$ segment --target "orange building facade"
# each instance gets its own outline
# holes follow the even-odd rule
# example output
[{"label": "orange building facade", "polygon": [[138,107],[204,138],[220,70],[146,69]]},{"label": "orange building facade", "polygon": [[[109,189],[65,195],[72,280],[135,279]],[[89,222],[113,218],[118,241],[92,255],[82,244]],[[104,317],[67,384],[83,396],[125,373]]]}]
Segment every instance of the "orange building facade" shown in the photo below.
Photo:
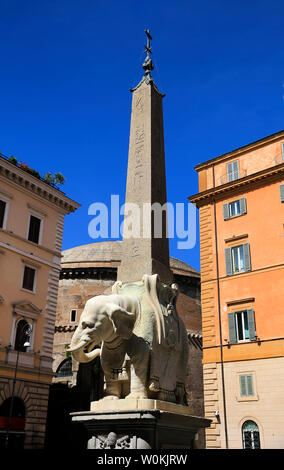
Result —
[{"label": "orange building facade", "polygon": [[284,448],[284,316],[283,312],[284,288],[284,130],[272,135],[198,165],[196,169],[199,176],[199,193],[189,198],[199,208],[200,222],[201,284],[204,392],[205,415],[213,420],[211,427],[206,430],[206,448]]}]

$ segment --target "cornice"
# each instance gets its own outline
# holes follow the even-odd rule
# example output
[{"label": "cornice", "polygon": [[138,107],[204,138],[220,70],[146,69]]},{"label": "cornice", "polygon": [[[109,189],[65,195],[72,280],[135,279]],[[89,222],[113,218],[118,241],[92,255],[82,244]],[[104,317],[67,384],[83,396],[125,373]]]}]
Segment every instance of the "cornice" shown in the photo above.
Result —
[{"label": "cornice", "polygon": [[197,171],[210,167],[212,164],[219,163],[232,157],[235,157],[240,155],[243,153],[251,151],[256,149],[264,145],[280,140],[281,138],[284,139],[284,130],[280,131],[270,135],[261,139],[248,144],[226,153],[213,158],[197,165],[193,168]]},{"label": "cornice", "polygon": [[[79,279],[93,279],[101,281],[112,281],[117,279],[117,267],[111,267],[97,266],[93,265],[93,267],[79,267],[73,268],[61,267],[59,278],[60,280]],[[179,285],[183,284],[188,286],[189,285],[200,285],[200,276],[195,273],[188,272],[188,274],[174,272],[174,279]]]},{"label": "cornice", "polygon": [[42,311],[42,309],[38,308],[38,307],[28,300],[22,300],[24,301],[19,301],[11,304],[15,312],[19,312],[17,311],[28,313],[37,314],[37,315],[41,313]]},{"label": "cornice", "polygon": [[[60,258],[61,258],[62,255],[60,251],[53,250],[41,244],[38,244],[27,239],[11,231],[5,230],[7,229],[0,228],[0,233],[2,232],[12,237],[22,241],[35,248],[38,249],[42,250]],[[0,252],[1,254],[1,250]]]},{"label": "cornice", "polygon": [[78,325],[55,325],[55,333],[60,332],[58,333],[65,332],[63,333],[70,332],[74,332],[76,330],[77,326]]},{"label": "cornice", "polygon": [[228,238],[223,241],[226,243],[228,243],[240,240],[244,238],[247,238],[248,236],[248,234],[241,234],[243,235],[238,235]]},{"label": "cornice", "polygon": [[229,306],[237,305],[242,304],[251,303],[255,301],[255,298],[253,297],[249,297],[251,298],[237,299],[228,301],[225,303]]},{"label": "cornice", "polygon": [[0,157],[0,179],[11,184],[19,187],[26,192],[31,193],[35,198],[43,199],[51,205],[57,207],[66,214],[73,212],[81,206],[79,204],[66,196],[61,191],[51,187],[47,184],[12,164],[2,157]]},{"label": "cornice", "polygon": [[282,175],[284,176],[284,163],[281,164],[244,177],[239,179],[232,182],[226,183],[222,185],[214,187],[189,197],[188,198],[190,202],[195,203],[199,207],[209,203],[216,199],[228,198],[231,193],[239,192],[243,190],[245,191],[249,186],[249,190],[253,187],[260,183],[266,184]]},{"label": "cornice", "polygon": [[[58,264],[54,262],[50,262],[47,260],[26,252],[22,250],[16,248],[6,243],[0,241],[0,247],[4,248],[9,251],[11,251],[17,253],[30,259],[48,266],[59,271],[60,267],[59,261]],[[59,260],[59,255],[58,258]]]}]

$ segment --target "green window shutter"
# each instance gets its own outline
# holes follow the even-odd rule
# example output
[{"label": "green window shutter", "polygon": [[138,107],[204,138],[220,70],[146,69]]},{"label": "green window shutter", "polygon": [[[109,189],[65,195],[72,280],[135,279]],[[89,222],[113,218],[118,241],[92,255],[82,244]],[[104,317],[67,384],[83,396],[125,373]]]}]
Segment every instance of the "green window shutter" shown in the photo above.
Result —
[{"label": "green window shutter", "polygon": [[284,202],[284,184],[282,184],[279,186],[280,192],[280,198],[281,202]]},{"label": "green window shutter", "polygon": [[232,163],[228,163],[227,166],[227,182],[233,181],[232,180],[232,176],[233,172]]},{"label": "green window shutter", "polygon": [[249,243],[247,243],[243,245],[244,253],[244,267],[245,271],[249,271],[251,270],[251,266],[250,253]]},{"label": "green window shutter", "polygon": [[254,394],[253,380],[253,376],[252,375],[248,375],[246,376],[247,388],[247,396],[253,396]]},{"label": "green window shutter", "polygon": [[231,248],[225,248],[225,257],[226,271],[226,275],[232,275],[232,263]]},{"label": "green window shutter", "polygon": [[229,204],[227,203],[223,205],[223,212],[224,220],[226,220],[230,218]]},{"label": "green window shutter", "polygon": [[245,198],[241,198],[240,201],[240,206],[241,214],[245,214],[247,211],[246,204],[246,200]]},{"label": "green window shutter", "polygon": [[237,159],[236,161],[232,162],[233,170],[233,179],[235,180],[239,178],[239,163]]},{"label": "green window shutter", "polygon": [[228,314],[228,321],[229,333],[229,337],[230,343],[235,343],[237,342],[237,338],[235,320],[235,312]]},{"label": "green window shutter", "polygon": [[255,320],[254,314],[254,310],[253,309],[249,309],[247,310],[248,320],[249,334],[250,340],[255,340],[256,338]]},{"label": "green window shutter", "polygon": [[239,161],[237,160],[227,164],[227,182],[233,181],[239,178]]},{"label": "green window shutter", "polygon": [[242,397],[247,395],[246,378],[246,376],[245,375],[241,375],[239,376],[240,384],[240,394]]},{"label": "green window shutter", "polygon": [[245,397],[254,396],[253,376],[250,374],[239,375],[240,385],[240,393],[241,397]]}]

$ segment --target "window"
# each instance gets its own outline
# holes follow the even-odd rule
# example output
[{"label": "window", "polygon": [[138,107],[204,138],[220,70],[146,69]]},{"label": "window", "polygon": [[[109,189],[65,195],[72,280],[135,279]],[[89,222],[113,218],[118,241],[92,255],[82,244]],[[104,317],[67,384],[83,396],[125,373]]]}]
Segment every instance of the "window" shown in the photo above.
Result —
[{"label": "window", "polygon": [[65,360],[59,365],[59,366],[56,373],[56,377],[64,377],[71,376],[73,375],[72,368],[72,359],[70,358]]},{"label": "window", "polygon": [[246,449],[260,449],[260,439],[259,430],[257,425],[254,421],[248,420],[243,424],[242,428],[243,448]]},{"label": "window", "polygon": [[225,251],[226,275],[230,275],[239,273],[252,270],[251,269],[250,254],[249,243],[244,244],[236,246],[237,247],[226,248]]},{"label": "window", "polygon": [[253,375],[251,374],[243,374],[239,376],[240,386],[240,396],[243,397],[252,397],[255,395],[254,390]]},{"label": "window", "polygon": [[3,197],[1,193],[0,200],[0,228],[6,229],[7,220],[9,203],[9,198],[4,196]]},{"label": "window", "polygon": [[38,244],[40,239],[41,224],[42,220],[35,216],[34,215],[30,215],[30,219],[28,236],[28,240]]},{"label": "window", "polygon": [[28,266],[24,266],[24,269],[22,287],[23,289],[28,290],[34,292],[35,290],[35,282],[36,270]]},{"label": "window", "polygon": [[281,184],[279,188],[280,190],[280,201],[283,202],[284,202],[284,184]]},{"label": "window", "polygon": [[0,200],[0,228],[3,228],[4,222],[5,213],[6,207],[6,202],[5,202],[2,200]]},{"label": "window", "polygon": [[238,160],[237,160],[227,164],[227,182],[230,182],[235,180],[239,178],[239,164]]},{"label": "window", "polygon": [[229,333],[230,343],[234,343],[255,340],[256,338],[255,322],[254,315],[254,311],[251,309],[241,311],[229,313],[228,316]]},{"label": "window", "polygon": [[229,203],[224,204],[223,207],[223,212],[224,220],[226,220],[246,213],[247,212],[246,205],[246,201],[245,197],[240,199]]},{"label": "window", "polygon": [[29,334],[31,330],[31,328],[29,324],[26,320],[22,319],[17,324],[15,343],[14,348],[16,351],[26,352],[27,348],[28,347],[23,345],[29,340]]},{"label": "window", "polygon": [[243,245],[242,245],[232,248],[231,248],[232,268],[233,272],[240,272],[244,270],[244,249]]},{"label": "window", "polygon": [[70,320],[71,322],[75,322],[76,320],[76,316],[77,310],[73,309],[72,311],[71,309]]}]

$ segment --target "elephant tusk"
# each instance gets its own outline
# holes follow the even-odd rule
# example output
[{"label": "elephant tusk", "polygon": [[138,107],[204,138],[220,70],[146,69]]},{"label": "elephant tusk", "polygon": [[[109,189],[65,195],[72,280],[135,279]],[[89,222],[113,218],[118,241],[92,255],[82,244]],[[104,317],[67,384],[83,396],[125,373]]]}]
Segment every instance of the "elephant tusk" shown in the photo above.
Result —
[{"label": "elephant tusk", "polygon": [[99,348],[96,349],[88,353],[83,352],[82,350],[76,351],[75,351],[72,353],[75,360],[81,363],[87,363],[92,361],[93,360],[101,354],[101,349]]},{"label": "elephant tusk", "polygon": [[88,353],[84,353],[84,354],[86,358],[86,359],[91,360],[95,359],[96,357],[100,356],[101,352],[101,348],[97,348]]},{"label": "elephant tusk", "polygon": [[82,348],[86,345],[86,341],[83,340],[81,341],[76,345],[72,347],[72,346],[67,349],[67,352],[74,352]]}]

